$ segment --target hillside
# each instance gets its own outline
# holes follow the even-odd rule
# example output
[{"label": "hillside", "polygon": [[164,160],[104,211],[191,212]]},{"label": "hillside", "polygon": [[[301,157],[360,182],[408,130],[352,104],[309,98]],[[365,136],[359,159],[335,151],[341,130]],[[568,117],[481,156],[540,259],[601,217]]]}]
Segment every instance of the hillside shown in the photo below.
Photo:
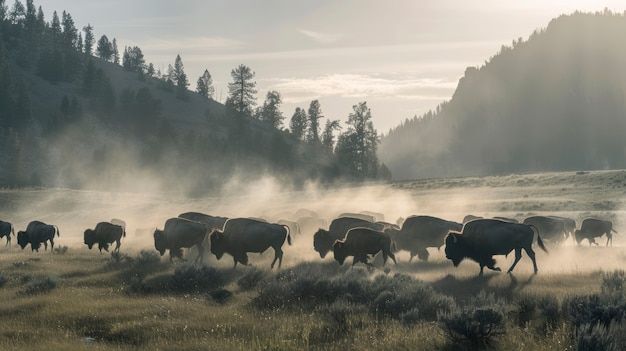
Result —
[{"label": "hillside", "polygon": [[268,176],[277,178],[287,185],[298,187],[310,181],[327,184],[352,179],[350,173],[333,155],[321,146],[304,143],[286,131],[276,129],[250,116],[230,116],[224,105],[189,90],[182,92],[170,81],[146,72],[146,62],[133,69],[85,53],[72,19],[64,12],[61,24],[53,20],[48,23],[27,10],[23,17],[0,18],[0,80],[4,82],[0,90],[0,145],[4,151],[0,157],[0,186],[40,186],[85,189],[178,191],[191,194],[216,193],[227,183],[261,178]]},{"label": "hillside", "polygon": [[615,169],[626,168],[626,139],[622,136],[626,126],[626,107],[624,103],[626,91],[626,49],[621,43],[626,30],[626,16],[607,12],[595,14],[577,13],[561,16],[551,21],[545,29],[537,30],[525,41],[521,38],[514,40],[511,46],[505,46],[481,67],[468,67],[451,100],[443,103],[432,112],[408,121],[392,130],[380,141],[380,158],[392,171],[395,179],[408,179],[470,175],[503,174],[516,172]]}]

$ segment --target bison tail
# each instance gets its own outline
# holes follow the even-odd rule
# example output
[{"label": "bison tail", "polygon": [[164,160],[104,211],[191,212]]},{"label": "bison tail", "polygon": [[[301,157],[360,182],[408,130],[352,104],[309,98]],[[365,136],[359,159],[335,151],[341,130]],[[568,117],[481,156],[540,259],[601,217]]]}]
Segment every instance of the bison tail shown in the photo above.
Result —
[{"label": "bison tail", "polygon": [[611,231],[615,233],[619,233],[613,228],[611,228]]},{"label": "bison tail", "polygon": [[292,241],[290,233],[290,229],[289,226],[285,225],[281,225],[286,229],[287,237],[287,241],[289,245],[292,245]]},{"label": "bison tail", "polygon": [[11,223],[11,232],[13,235],[14,236],[15,236],[14,227],[13,223],[12,225]]},{"label": "bison tail", "polygon": [[548,253],[548,251],[545,246],[542,240],[538,234],[537,237],[537,241],[538,245],[544,252]]},{"label": "bison tail", "polygon": [[55,234],[56,232],[57,237],[60,237],[60,233],[59,228],[55,225],[53,225],[53,226],[55,230]]}]

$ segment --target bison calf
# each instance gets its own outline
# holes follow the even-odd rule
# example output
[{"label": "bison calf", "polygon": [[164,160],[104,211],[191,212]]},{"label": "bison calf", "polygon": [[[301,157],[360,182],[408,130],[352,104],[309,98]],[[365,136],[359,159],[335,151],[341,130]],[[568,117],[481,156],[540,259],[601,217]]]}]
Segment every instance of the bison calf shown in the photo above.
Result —
[{"label": "bison calf", "polygon": [[392,242],[391,237],[387,234],[367,228],[356,228],[350,229],[343,240],[338,240],[333,244],[334,258],[342,265],[348,256],[353,256],[353,265],[359,262],[372,266],[368,261],[368,255],[374,255],[382,251],[384,265],[389,257],[397,264],[395,256],[392,252]]}]

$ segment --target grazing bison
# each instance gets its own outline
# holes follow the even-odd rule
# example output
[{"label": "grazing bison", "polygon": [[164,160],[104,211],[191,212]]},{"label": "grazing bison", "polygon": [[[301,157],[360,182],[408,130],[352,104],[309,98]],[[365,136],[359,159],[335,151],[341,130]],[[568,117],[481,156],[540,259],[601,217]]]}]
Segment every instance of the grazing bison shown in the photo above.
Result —
[{"label": "grazing bison", "polygon": [[368,261],[368,255],[374,255],[382,251],[384,265],[389,257],[397,264],[394,254],[392,252],[392,242],[391,237],[387,234],[367,228],[354,228],[349,230],[343,240],[338,240],[333,244],[334,258],[342,265],[348,256],[353,256],[353,261],[352,265],[361,262],[367,265],[372,266]]},{"label": "grazing bison", "polygon": [[[535,274],[538,270],[532,245],[534,237],[534,230],[530,225],[511,223],[493,219],[478,219],[469,222],[464,225],[461,233],[455,232],[450,232],[445,240],[446,245],[445,252],[448,259],[452,260],[454,266],[458,266],[464,258],[469,258],[477,262],[480,266],[480,275],[482,276],[484,267],[497,271],[502,270],[496,266],[492,255],[506,255],[515,249],[515,260],[507,272],[511,273],[521,257],[523,248],[532,260]],[[539,234],[536,241],[542,250],[547,251]]]},{"label": "grazing bison", "polygon": [[313,242],[315,251],[319,253],[321,258],[324,258],[329,251],[333,249],[333,245],[336,241],[344,238],[349,229],[360,227],[372,229],[378,231],[382,231],[385,225],[357,218],[347,217],[341,217],[333,220],[331,223],[328,231],[320,228],[314,235],[314,240]]},{"label": "grazing bison", "polygon": [[523,220],[523,224],[532,225],[537,229],[539,235],[544,239],[556,244],[560,244],[566,239],[566,235],[565,222],[561,219],[551,217],[543,216],[531,216]]},{"label": "grazing bison", "polygon": [[262,253],[270,247],[274,248],[275,256],[270,268],[273,268],[277,259],[279,262],[278,267],[281,268],[283,254],[282,247],[286,239],[291,246],[291,238],[288,226],[272,223],[268,223],[246,218],[234,218],[227,221],[223,230],[213,230],[210,236],[211,250],[218,260],[226,253],[230,254],[234,259],[234,269],[238,262],[248,266],[248,252]]},{"label": "grazing bison", "polygon": [[416,254],[420,260],[427,261],[429,256],[427,249],[429,247],[435,247],[439,249],[444,245],[444,240],[449,231],[460,231],[464,225],[459,223],[429,216],[411,216],[405,220],[400,230],[392,229],[387,231],[396,243],[398,250],[410,251],[410,263]]},{"label": "grazing bison", "polygon": [[115,242],[116,246],[114,250],[118,252],[121,245],[121,238],[127,236],[123,226],[109,222],[99,222],[94,229],[86,229],[84,232],[84,242],[88,247],[91,250],[94,244],[97,243],[101,254],[103,249],[108,252],[109,245]]},{"label": "grazing bison", "polygon": [[580,230],[575,230],[574,235],[576,241],[579,246],[581,244],[582,240],[587,239],[589,242],[590,247],[592,243],[598,245],[595,241],[595,238],[606,234],[607,238],[606,246],[612,245],[612,232],[618,233],[612,226],[612,222],[608,220],[603,220],[592,218],[588,218],[583,220]]},{"label": "grazing bison", "polygon": [[376,222],[376,218],[372,215],[363,213],[353,213],[347,212],[349,213],[342,213],[336,217],[341,218],[346,217],[355,218],[356,218],[364,220],[371,222]]},{"label": "grazing bison", "polygon": [[17,237],[18,243],[23,250],[30,242],[31,246],[31,251],[38,251],[38,250],[43,242],[46,251],[48,246],[47,242],[49,241],[51,246],[52,251],[54,248],[54,236],[60,236],[59,230],[55,225],[51,225],[38,221],[31,221],[28,225],[26,231],[19,231]]},{"label": "grazing bison", "polygon": [[14,237],[15,235],[14,228],[12,224],[12,223],[4,221],[0,221],[0,238],[5,237],[6,237],[6,245],[4,246],[9,246],[11,243],[11,233]]},{"label": "grazing bison", "polygon": [[154,241],[156,250],[163,256],[166,250],[170,249],[170,262],[175,256],[184,261],[182,255],[182,248],[190,248],[194,246],[198,248],[199,253],[194,262],[203,261],[204,249],[203,242],[211,229],[208,225],[182,218],[171,218],[166,221],[163,230],[156,229],[154,232]]}]

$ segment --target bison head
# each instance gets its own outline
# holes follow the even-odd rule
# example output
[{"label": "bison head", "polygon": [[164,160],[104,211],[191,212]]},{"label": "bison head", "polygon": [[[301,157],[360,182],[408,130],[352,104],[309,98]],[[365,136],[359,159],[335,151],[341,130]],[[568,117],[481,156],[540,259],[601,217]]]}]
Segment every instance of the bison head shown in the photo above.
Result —
[{"label": "bison head", "polygon": [[84,231],[84,242],[88,247],[91,250],[96,240],[95,235],[95,231],[91,229],[88,229]]},{"label": "bison head", "polygon": [[155,230],[154,235],[155,249],[159,252],[162,257],[167,249],[167,243],[164,231],[156,229]]},{"label": "bison head", "polygon": [[341,266],[343,264],[347,256],[347,250],[344,242],[337,240],[333,245],[333,251],[335,260],[337,260]]},{"label": "bison head", "polygon": [[19,246],[23,249],[30,243],[29,235],[28,232],[20,231],[19,231],[17,235],[17,238]]},{"label": "bison head", "polygon": [[329,231],[323,229],[319,229],[314,235],[314,248],[319,254],[321,258],[324,258],[329,251],[333,248],[333,242]]},{"label": "bison head", "polygon": [[451,259],[456,268],[460,263],[466,256],[466,253],[462,242],[465,238],[459,233],[450,232],[446,238],[445,242],[446,244],[445,250],[446,258]]},{"label": "bison head", "polygon": [[222,231],[215,229],[210,235],[210,249],[211,251],[219,261],[226,251],[227,239]]}]

